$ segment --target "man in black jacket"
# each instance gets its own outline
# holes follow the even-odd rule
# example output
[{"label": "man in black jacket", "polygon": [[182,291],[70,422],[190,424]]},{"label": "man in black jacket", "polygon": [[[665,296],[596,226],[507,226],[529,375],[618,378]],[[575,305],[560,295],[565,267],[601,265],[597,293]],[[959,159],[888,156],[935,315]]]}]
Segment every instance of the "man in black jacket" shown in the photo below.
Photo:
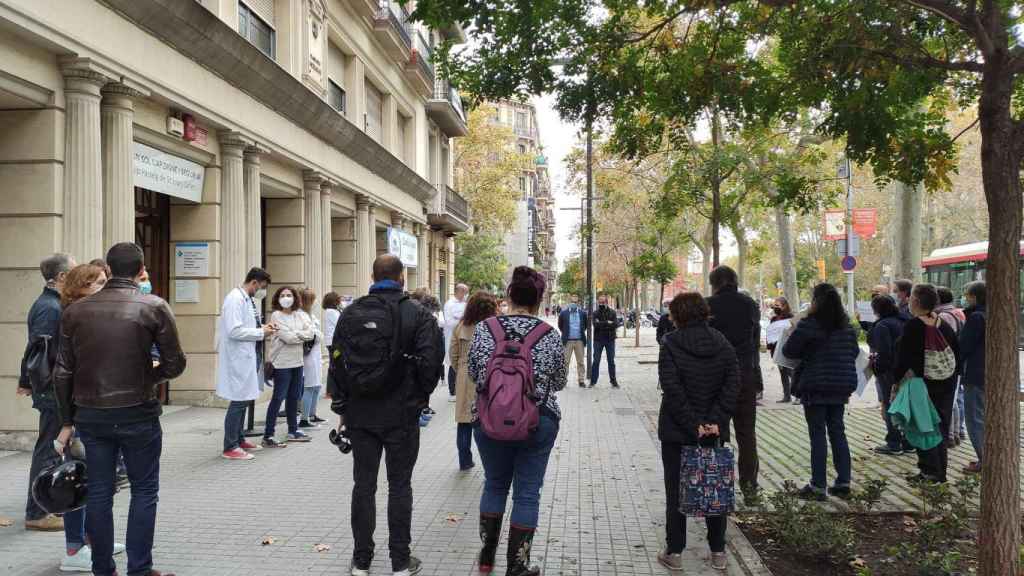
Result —
[{"label": "man in black jacket", "polygon": [[[403,293],[403,264],[396,256],[386,254],[377,257],[373,265],[373,283],[368,296],[359,299],[345,309],[335,330],[332,361],[328,386],[332,401],[332,410],[340,416],[339,428],[343,427],[352,444],[354,486],[351,504],[351,524],[355,542],[350,575],[367,576],[374,555],[375,499],[381,455],[385,455],[389,488],[388,501],[389,545],[393,574],[405,576],[421,571],[421,561],[410,554],[412,505],[413,501],[411,479],[419,448],[419,417],[440,379],[444,355],[443,335],[435,317]],[[345,355],[352,347],[346,344],[361,336],[360,331],[377,327],[352,321],[382,299],[401,315],[394,326],[401,327],[397,339],[401,377],[392,388],[377,394],[371,394],[352,368],[357,359]]]},{"label": "man in black jacket", "polygon": [[720,266],[711,271],[709,278],[713,293],[707,300],[711,313],[711,326],[723,334],[735,349],[740,369],[740,390],[733,420],[738,448],[738,466],[740,485],[747,505],[756,505],[759,499],[758,477],[759,463],[756,438],[756,402],[758,393],[764,388],[759,363],[760,326],[760,312],[757,304],[753,299],[739,291],[737,273],[728,266]]},{"label": "man in black jacket", "polygon": [[615,311],[607,305],[607,295],[599,295],[598,300],[598,307],[594,314],[593,324],[594,340],[593,360],[590,378],[590,387],[594,387],[599,379],[600,365],[603,350],[607,353],[607,361],[610,383],[613,388],[620,388],[616,378],[615,359],[615,343],[617,335],[618,317]]},{"label": "man in black jacket", "polygon": [[[69,254],[58,253],[45,258],[40,264],[40,271],[46,284],[42,292],[29,310],[27,321],[28,329],[28,345],[23,357],[17,391],[17,395],[32,396],[33,405],[39,412],[39,424],[37,441],[32,455],[25,521],[25,529],[39,531],[61,531],[64,525],[59,517],[49,515],[36,504],[31,495],[31,482],[42,469],[59,459],[53,448],[53,442],[57,437],[60,430],[60,420],[52,389],[32,389],[28,373],[27,361],[30,350],[37,341],[43,338],[49,338],[50,353],[55,355],[59,340],[59,330],[61,314],[60,294],[66,274],[77,264]],[[81,524],[81,514],[76,512],[67,515],[68,525]]]},{"label": "man in black jacket", "polygon": [[659,319],[656,329],[656,340],[659,345],[663,343],[665,336],[675,330],[675,326],[671,318],[670,309],[670,301],[667,300],[663,302],[662,313]]}]

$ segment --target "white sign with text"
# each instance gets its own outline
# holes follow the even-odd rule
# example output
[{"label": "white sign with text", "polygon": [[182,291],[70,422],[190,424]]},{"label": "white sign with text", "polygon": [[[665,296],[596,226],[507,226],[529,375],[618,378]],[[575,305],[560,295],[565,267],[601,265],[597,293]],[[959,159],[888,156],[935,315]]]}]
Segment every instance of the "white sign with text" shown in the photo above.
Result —
[{"label": "white sign with text", "polygon": [[200,164],[167,153],[139,142],[134,142],[134,186],[198,203],[201,202],[205,172],[205,168]]}]

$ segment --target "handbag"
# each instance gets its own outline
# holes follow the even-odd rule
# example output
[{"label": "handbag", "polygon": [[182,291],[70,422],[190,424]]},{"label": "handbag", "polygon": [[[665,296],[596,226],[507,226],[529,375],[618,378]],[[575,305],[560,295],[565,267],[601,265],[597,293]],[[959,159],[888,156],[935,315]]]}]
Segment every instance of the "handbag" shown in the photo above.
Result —
[{"label": "handbag", "polygon": [[923,376],[926,380],[939,381],[946,380],[952,377],[956,370],[956,356],[949,344],[941,332],[940,327],[942,323],[941,319],[937,319],[935,326],[925,325],[924,359]]},{"label": "handbag", "polygon": [[264,362],[263,370],[264,374],[264,382],[272,387],[275,370],[273,363],[279,354],[281,349],[279,348],[277,353],[271,359]]},{"label": "handbag", "polygon": [[686,516],[699,517],[726,516],[735,509],[735,485],[734,454],[731,448],[723,446],[720,437],[715,447],[699,446],[682,446],[681,453],[680,488],[679,495],[679,511]]},{"label": "handbag", "polygon": [[773,352],[772,359],[778,366],[795,370],[799,365],[801,361],[799,358],[793,359],[787,357],[781,352],[796,327],[796,323],[791,323],[791,326],[784,330],[780,335]]}]

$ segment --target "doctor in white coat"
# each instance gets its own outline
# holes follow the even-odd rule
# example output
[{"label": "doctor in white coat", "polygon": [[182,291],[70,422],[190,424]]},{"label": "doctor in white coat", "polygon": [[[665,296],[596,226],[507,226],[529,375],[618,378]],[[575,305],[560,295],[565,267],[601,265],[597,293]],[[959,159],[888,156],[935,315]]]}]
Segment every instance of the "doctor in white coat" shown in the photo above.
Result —
[{"label": "doctor in white coat", "polygon": [[443,312],[443,330],[445,345],[445,362],[448,366],[447,375],[449,394],[449,402],[455,402],[456,373],[449,355],[449,351],[453,334],[456,327],[460,322],[465,312],[469,287],[465,284],[460,283],[455,286],[453,297],[445,304]]},{"label": "doctor in white coat", "polygon": [[259,445],[248,441],[244,436],[244,418],[248,403],[259,397],[262,368],[262,341],[277,329],[271,324],[263,325],[255,300],[264,298],[271,276],[264,270],[255,266],[246,275],[244,283],[227,294],[222,307],[218,333],[218,348],[217,395],[230,402],[225,417],[225,433],[222,457],[233,460],[250,460],[255,458],[250,452],[262,449]]}]

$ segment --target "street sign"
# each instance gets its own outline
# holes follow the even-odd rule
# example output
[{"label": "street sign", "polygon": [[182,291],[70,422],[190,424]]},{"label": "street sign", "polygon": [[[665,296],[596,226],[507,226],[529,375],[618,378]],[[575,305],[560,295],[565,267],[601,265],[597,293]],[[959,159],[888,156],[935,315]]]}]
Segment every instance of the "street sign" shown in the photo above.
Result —
[{"label": "street sign", "polygon": [[844,210],[826,210],[824,216],[824,239],[828,241],[840,240],[846,238],[846,226],[845,219],[846,215]]},{"label": "street sign", "polygon": [[851,233],[850,238],[851,241],[848,249],[846,238],[838,240],[836,244],[838,257],[852,256],[856,257],[860,255],[860,237],[855,233]]},{"label": "street sign", "polygon": [[877,230],[877,209],[873,208],[852,209],[852,228],[856,234],[864,238],[873,238]]},{"label": "street sign", "polygon": [[852,256],[845,256],[841,262],[841,266],[844,272],[853,272],[856,267],[857,263],[856,258]]}]

